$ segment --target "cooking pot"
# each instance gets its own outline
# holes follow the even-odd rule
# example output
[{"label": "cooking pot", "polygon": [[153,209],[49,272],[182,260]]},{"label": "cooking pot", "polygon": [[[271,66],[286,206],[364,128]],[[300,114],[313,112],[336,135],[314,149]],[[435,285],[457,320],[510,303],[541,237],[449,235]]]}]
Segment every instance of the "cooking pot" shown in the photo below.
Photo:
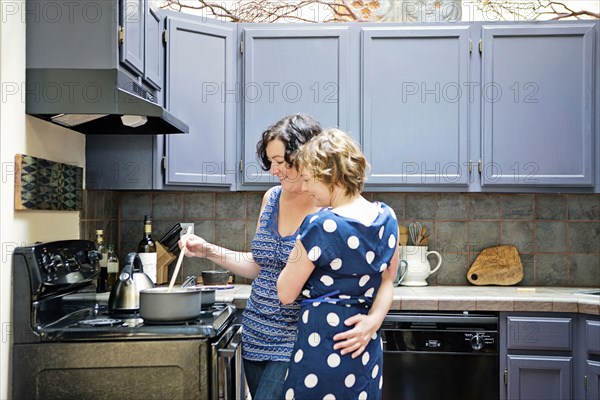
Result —
[{"label": "cooking pot", "polygon": [[113,286],[110,293],[108,304],[110,312],[123,313],[137,312],[139,309],[139,295],[140,291],[146,289],[154,287],[154,284],[148,275],[143,272],[143,267],[141,259],[137,253],[133,252],[127,255],[125,265],[122,269],[118,279]]},{"label": "cooking pot", "polygon": [[207,270],[201,272],[202,279],[202,283],[209,286],[224,285],[228,285],[229,272],[224,270]]},{"label": "cooking pot", "polygon": [[140,293],[140,316],[144,321],[153,322],[182,322],[196,319],[200,314],[202,305],[206,307],[214,304],[215,298],[215,290],[196,287],[173,287],[170,292],[168,287],[156,287],[142,290]]}]

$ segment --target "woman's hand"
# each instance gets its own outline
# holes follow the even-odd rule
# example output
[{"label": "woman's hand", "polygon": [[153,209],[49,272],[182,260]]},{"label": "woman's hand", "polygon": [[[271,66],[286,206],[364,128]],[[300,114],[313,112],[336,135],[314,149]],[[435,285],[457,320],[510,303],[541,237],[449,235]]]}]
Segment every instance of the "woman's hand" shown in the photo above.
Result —
[{"label": "woman's hand", "polygon": [[379,319],[370,315],[361,314],[357,314],[345,320],[344,323],[347,326],[353,326],[353,328],[335,335],[333,339],[337,342],[334,346],[334,350],[341,350],[342,355],[352,353],[352,358],[357,358],[363,353],[372,338],[376,333],[380,325]]},{"label": "woman's hand", "polygon": [[[193,234],[183,235],[180,239],[178,243],[181,250],[185,252],[185,256],[190,257],[200,257],[205,258],[214,251],[214,245],[208,242],[203,238]],[[185,243],[185,250],[183,247]]]}]

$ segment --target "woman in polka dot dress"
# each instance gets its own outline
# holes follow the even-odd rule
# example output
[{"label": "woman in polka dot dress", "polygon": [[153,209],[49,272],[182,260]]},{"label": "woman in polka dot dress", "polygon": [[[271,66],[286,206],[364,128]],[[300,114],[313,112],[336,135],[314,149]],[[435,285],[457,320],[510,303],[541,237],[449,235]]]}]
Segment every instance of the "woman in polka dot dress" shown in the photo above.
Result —
[{"label": "woman in polka dot dress", "polygon": [[301,292],[306,298],[301,305],[298,334],[284,387],[284,399],[381,399],[382,382],[382,345],[378,329],[365,344],[352,348],[360,350],[347,355],[348,349],[342,350],[336,341],[345,329],[344,321],[357,313],[363,315],[376,313],[380,325],[391,304],[394,278],[398,268],[398,251],[397,240],[398,224],[393,209],[382,203],[370,202],[361,196],[367,163],[355,142],[346,134],[334,128],[322,133],[301,147],[295,162],[303,177],[303,189],[310,195],[316,206],[323,207],[319,212],[307,216],[302,224],[292,253],[278,280],[278,294],[282,303],[287,304],[294,301]]}]

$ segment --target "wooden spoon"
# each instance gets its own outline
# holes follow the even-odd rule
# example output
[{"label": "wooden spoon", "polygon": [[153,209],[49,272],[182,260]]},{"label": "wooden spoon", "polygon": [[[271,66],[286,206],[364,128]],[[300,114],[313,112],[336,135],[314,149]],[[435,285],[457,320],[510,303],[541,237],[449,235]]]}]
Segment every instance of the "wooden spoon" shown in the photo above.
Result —
[{"label": "wooden spoon", "polygon": [[409,231],[408,227],[401,225],[399,225],[399,245],[404,246],[406,246],[408,242],[409,235]]},{"label": "wooden spoon", "polygon": [[174,271],[169,285],[168,290],[170,292],[174,286],[176,278],[179,272],[183,259],[185,252],[185,248],[187,245],[187,237],[191,232],[192,227],[188,225],[187,230],[185,236],[185,240],[183,244],[182,250],[179,255],[176,266]]}]

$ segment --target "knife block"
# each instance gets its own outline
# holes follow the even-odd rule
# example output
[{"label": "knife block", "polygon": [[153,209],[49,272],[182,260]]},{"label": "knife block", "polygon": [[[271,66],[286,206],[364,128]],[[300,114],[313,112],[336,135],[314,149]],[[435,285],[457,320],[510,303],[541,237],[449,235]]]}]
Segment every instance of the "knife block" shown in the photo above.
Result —
[{"label": "knife block", "polygon": [[168,275],[169,271],[168,267],[177,257],[171,253],[159,242],[155,242],[156,246],[157,254],[157,273],[156,284],[161,284],[169,282],[169,277]]}]

